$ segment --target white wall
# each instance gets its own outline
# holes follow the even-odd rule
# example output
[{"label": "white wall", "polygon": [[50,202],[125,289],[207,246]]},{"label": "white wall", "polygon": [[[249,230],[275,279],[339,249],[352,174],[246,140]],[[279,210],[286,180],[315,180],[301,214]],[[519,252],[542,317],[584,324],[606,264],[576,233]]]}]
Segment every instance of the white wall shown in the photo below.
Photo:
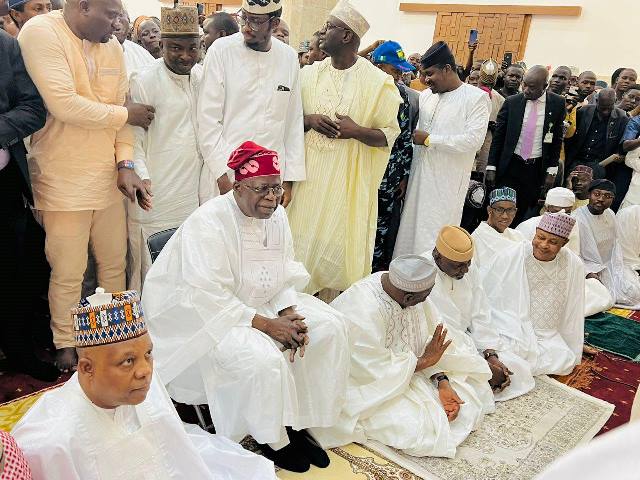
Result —
[{"label": "white wall", "polygon": [[[548,0],[458,0],[454,3],[474,4],[561,5],[578,5],[583,7],[581,17],[533,16],[530,29],[524,61],[529,65],[539,64],[556,66],[562,64],[578,66],[582,70],[593,70],[600,76],[607,79],[616,68],[623,66],[640,67],[640,63],[637,59],[637,34],[640,15],[640,0],[560,0],[556,2]],[[399,0],[350,0],[366,16],[372,29],[363,39],[363,44],[368,45],[379,39],[399,41],[408,55],[415,52],[423,52],[431,45],[435,28],[436,14],[420,13],[405,13],[399,11]]]},{"label": "white wall", "polygon": [[170,7],[173,6],[173,0],[121,0],[128,12],[132,22],[139,16],[143,15],[160,17],[160,10],[162,6],[166,6]]}]

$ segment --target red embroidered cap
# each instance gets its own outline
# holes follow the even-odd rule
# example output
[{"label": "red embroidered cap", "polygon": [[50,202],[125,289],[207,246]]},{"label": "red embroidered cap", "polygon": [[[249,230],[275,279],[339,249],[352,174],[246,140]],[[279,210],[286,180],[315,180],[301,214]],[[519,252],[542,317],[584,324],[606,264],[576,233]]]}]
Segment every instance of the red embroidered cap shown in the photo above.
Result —
[{"label": "red embroidered cap", "polygon": [[267,149],[251,141],[246,141],[232,153],[227,164],[229,168],[235,171],[235,178],[237,182],[248,178],[281,174],[279,159],[277,152]]}]

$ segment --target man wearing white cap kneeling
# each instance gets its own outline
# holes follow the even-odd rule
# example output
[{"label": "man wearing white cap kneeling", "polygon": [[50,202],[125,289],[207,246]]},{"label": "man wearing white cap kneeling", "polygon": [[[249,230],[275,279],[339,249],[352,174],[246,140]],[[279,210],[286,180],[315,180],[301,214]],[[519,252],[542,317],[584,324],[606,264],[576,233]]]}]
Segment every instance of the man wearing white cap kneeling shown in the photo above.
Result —
[{"label": "man wearing white cap kneeling", "polygon": [[466,335],[444,328],[428,297],[435,283],[436,267],[429,259],[414,255],[400,256],[392,261],[389,272],[378,272],[356,283],[332,302],[332,306],[348,318],[353,342],[347,400],[338,423],[330,429],[313,429],[314,436],[327,448],[357,442],[373,440],[415,456],[453,457],[459,444],[479,425],[488,406],[493,406],[492,394],[488,384],[491,374],[486,362],[479,356],[472,342]]},{"label": "man wearing white cap kneeling", "polygon": [[565,375],[570,373],[581,361],[584,337],[585,274],[581,259],[565,247],[576,222],[574,218],[564,213],[551,214],[545,213],[538,224],[535,237],[531,243],[523,242],[499,254],[484,272],[483,284],[492,310],[492,319],[508,348],[531,364],[532,375],[551,374]]},{"label": "man wearing white cap kneeling", "polygon": [[64,386],[45,393],[17,424],[12,433],[19,447],[23,450],[35,480],[138,480],[147,479],[276,480],[274,466],[270,461],[245,450],[239,445],[223,437],[210,434],[193,425],[183,426],[165,389],[153,370],[153,345],[147,330],[138,293],[133,291],[110,294],[99,288],[97,293],[83,300],[72,312],[75,342],[79,360],[77,371]]}]

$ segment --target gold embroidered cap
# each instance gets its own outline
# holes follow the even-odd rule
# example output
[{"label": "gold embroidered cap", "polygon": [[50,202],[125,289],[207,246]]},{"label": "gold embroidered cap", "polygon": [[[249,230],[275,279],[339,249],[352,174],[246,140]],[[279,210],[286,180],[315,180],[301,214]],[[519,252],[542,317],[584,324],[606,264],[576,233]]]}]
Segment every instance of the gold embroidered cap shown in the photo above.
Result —
[{"label": "gold embroidered cap", "polygon": [[200,37],[198,11],[195,6],[179,6],[175,8],[161,7],[161,37]]},{"label": "gold embroidered cap", "polygon": [[361,38],[366,34],[370,27],[369,24],[362,14],[355,9],[348,0],[341,0],[331,12],[330,15],[340,20],[348,26],[357,36]]},{"label": "gold embroidered cap", "polygon": [[439,234],[436,243],[436,248],[440,254],[449,259],[456,262],[466,262],[472,259],[474,248],[472,238],[466,230],[457,226],[444,226]]}]

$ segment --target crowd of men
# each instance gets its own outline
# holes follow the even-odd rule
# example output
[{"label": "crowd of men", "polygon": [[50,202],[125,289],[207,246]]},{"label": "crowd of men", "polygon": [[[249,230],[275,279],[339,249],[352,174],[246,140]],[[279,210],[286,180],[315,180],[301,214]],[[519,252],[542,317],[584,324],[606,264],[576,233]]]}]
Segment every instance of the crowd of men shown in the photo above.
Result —
[{"label": "crowd of men", "polygon": [[[3,444],[22,449],[27,462],[19,466],[38,479],[147,478],[275,478],[273,465],[298,473],[329,466],[328,448],[372,439],[415,456],[454,457],[458,446],[496,406],[533,390],[536,375],[568,374],[582,361],[585,317],[613,307],[640,309],[640,88],[633,68],[618,68],[609,85],[600,85],[594,72],[474,59],[477,44],[470,44],[466,66],[460,66],[444,41],[407,57],[398,43],[384,40],[363,49],[360,43],[370,24],[347,0],[341,0],[312,38],[293,50],[279,0],[245,0],[236,16],[221,12],[206,18],[194,7],[163,8],[161,18],[139,17],[133,23],[119,0],[66,0],[64,9],[48,0],[8,0],[0,40],[0,205],[3,214],[0,346],[11,369],[51,382],[63,372],[76,372],[64,386],[43,396],[21,420]],[[56,364],[36,356],[36,305],[47,296]],[[181,424],[171,401],[207,407],[217,434]],[[264,457],[248,453],[237,444],[251,434]]]}]

